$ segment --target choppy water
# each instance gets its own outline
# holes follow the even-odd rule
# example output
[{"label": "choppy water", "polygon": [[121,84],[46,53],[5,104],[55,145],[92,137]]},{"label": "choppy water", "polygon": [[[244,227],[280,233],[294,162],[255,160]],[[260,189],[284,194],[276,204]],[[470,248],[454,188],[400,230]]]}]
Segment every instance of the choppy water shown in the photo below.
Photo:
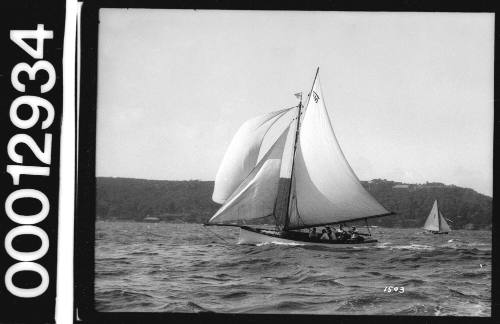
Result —
[{"label": "choppy water", "polygon": [[[232,228],[208,228],[231,243],[227,244],[197,224],[185,224],[118,222],[98,222],[96,226],[96,270],[95,289],[96,307],[98,311],[201,312],[297,313],[318,314],[367,314],[491,316],[491,231],[455,231],[447,235],[428,235],[417,229],[399,229],[377,228],[371,230],[380,243],[374,247],[356,247],[334,250],[328,247],[316,247],[277,245],[248,246],[236,245],[239,230]],[[386,286],[404,287],[404,292],[383,292]]]}]

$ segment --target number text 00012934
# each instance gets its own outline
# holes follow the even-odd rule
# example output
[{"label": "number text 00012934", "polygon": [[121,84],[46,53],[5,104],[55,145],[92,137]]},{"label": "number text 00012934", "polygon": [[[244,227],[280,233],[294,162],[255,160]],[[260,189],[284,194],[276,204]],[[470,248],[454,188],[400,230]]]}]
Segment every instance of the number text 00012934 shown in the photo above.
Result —
[{"label": "number text 00012934", "polygon": [[[12,136],[7,145],[8,158],[14,163],[6,166],[7,173],[11,175],[13,186],[19,186],[21,182],[21,176],[50,176],[52,141],[52,134],[48,131],[54,120],[55,113],[53,105],[46,99],[29,93],[24,82],[34,81],[38,78],[46,81],[40,85],[40,95],[49,92],[54,86],[56,82],[56,74],[54,66],[48,60],[43,60],[45,39],[53,39],[53,31],[44,29],[44,24],[38,24],[36,30],[10,30],[10,39],[36,61],[31,65],[25,62],[20,62],[13,67],[11,74],[11,86],[21,94],[11,102],[9,114],[10,122],[21,132]],[[11,229],[5,237],[4,246],[8,255],[18,262],[7,268],[4,279],[7,290],[13,295],[23,298],[33,298],[39,296],[45,292],[49,283],[49,275],[46,269],[40,264],[35,262],[45,256],[49,249],[49,239],[47,233],[39,226],[35,226],[48,216],[50,208],[50,203],[46,194],[34,188],[13,190],[5,200],[5,213],[17,226]],[[35,288],[19,288],[13,282],[13,276],[20,271],[31,271],[37,273],[41,278],[41,282]],[[38,250],[30,252],[19,251],[14,248],[13,240],[24,235],[32,235],[40,238],[41,244]],[[39,200],[42,209],[26,215],[26,211],[21,214],[14,210],[14,202],[24,198]],[[15,150],[21,144],[27,146],[42,165],[24,165],[25,158]],[[19,113],[21,106],[31,108],[29,119]],[[41,136],[44,140],[42,150],[30,134]],[[28,44],[24,39],[35,39],[37,44],[33,47]],[[41,115],[40,108],[44,109],[45,119],[39,123]],[[28,78],[19,78],[26,74]]]}]

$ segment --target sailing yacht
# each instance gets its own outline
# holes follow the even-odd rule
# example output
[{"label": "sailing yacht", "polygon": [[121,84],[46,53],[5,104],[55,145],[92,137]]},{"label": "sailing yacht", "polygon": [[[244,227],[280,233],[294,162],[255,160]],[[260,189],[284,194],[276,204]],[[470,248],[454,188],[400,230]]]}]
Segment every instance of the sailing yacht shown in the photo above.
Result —
[{"label": "sailing yacht", "polygon": [[[217,172],[212,199],[222,205],[205,225],[232,226],[240,227],[239,244],[282,243],[293,243],[319,245],[330,245],[372,244],[378,241],[371,238],[361,242],[356,240],[319,242],[310,240],[306,230],[315,227],[364,219],[368,227],[367,219],[395,214],[382,206],[365,190],[347,161],[336,138],[326,109],[320,84],[318,67],[305,107],[302,103],[302,95],[298,106],[273,112],[250,119],[241,126],[229,145]],[[260,155],[264,139],[271,134],[270,129],[278,124],[285,125],[278,131],[279,136],[265,153]],[[273,216],[275,229],[258,228],[247,225],[247,221]]]},{"label": "sailing yacht", "polygon": [[444,217],[439,209],[437,200],[435,200],[432,208],[427,218],[423,228],[427,231],[434,234],[448,234],[451,230]]}]

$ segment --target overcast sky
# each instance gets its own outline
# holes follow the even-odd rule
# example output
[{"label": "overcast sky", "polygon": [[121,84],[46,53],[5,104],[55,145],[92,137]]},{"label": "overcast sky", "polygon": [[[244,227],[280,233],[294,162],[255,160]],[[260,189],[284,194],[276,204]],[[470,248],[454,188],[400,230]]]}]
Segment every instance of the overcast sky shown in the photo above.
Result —
[{"label": "overcast sky", "polygon": [[319,66],[324,99],[337,137],[347,159],[361,181],[377,178],[413,183],[437,181],[471,188],[491,196],[492,188],[494,15],[481,13],[397,13],[180,10],[100,9],[99,33],[97,148],[97,175],[172,180],[213,180],[226,148],[239,126],[253,116],[296,105],[295,92],[310,90],[316,67]]}]

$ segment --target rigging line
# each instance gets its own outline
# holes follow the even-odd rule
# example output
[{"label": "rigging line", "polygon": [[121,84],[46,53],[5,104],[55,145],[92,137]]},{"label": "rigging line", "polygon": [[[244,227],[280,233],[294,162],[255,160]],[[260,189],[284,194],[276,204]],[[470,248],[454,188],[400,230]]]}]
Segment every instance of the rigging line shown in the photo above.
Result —
[{"label": "rigging line", "polygon": [[226,243],[229,248],[236,250],[235,248],[231,246],[233,244],[231,243],[225,239],[214,232],[210,230],[209,230],[207,226],[203,226],[207,231],[211,233],[218,238]]},{"label": "rigging line", "polygon": [[[274,199],[274,203],[272,215],[274,219],[275,223],[275,229],[278,231],[280,231],[280,226],[279,221],[276,215],[276,208],[278,200],[278,196],[277,194],[275,201]],[[279,194],[279,189],[278,192]]]},{"label": "rigging line", "polygon": [[304,109],[305,111],[308,107],[308,106],[312,92],[314,88],[315,82],[317,78],[319,71],[319,66],[318,66],[316,71],[312,86],[310,92],[309,90],[306,106],[305,104]]},{"label": "rigging line", "polygon": [[[275,230],[280,231],[279,222],[274,212],[273,212],[272,216],[273,216],[275,223]],[[275,203],[275,208],[274,206],[273,211],[275,210],[276,204],[276,200]]]},{"label": "rigging line", "polygon": [[367,219],[365,217],[365,220],[366,226],[368,230],[369,236],[371,236],[370,227],[369,227]]},{"label": "rigging line", "polygon": [[302,223],[302,226],[305,226],[306,225],[302,218],[301,218],[300,214],[298,210],[298,203],[297,198],[295,193],[294,197],[295,201],[295,208],[298,220],[298,221]]}]

